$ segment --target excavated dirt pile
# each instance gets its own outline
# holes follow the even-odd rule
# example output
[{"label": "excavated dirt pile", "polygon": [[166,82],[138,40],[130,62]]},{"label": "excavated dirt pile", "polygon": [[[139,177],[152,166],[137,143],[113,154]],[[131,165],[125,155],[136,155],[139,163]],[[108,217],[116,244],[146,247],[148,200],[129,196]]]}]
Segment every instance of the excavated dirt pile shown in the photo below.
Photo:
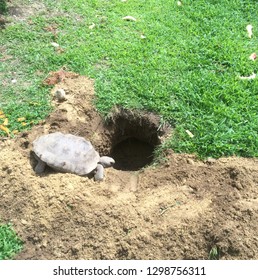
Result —
[{"label": "excavated dirt pile", "polygon": [[[55,109],[44,122],[36,126],[30,131],[22,133],[12,140],[2,139],[0,147],[0,215],[2,222],[11,222],[19,236],[24,242],[24,248],[15,258],[20,259],[207,259],[211,257],[223,259],[258,259],[258,163],[257,159],[232,158],[210,159],[206,161],[199,161],[194,155],[178,154],[168,151],[166,159],[162,164],[151,164],[153,160],[153,151],[166,137],[167,129],[161,126],[158,116],[145,112],[130,111],[116,108],[105,124],[94,108],[94,92],[93,81],[83,76],[72,75],[61,79],[52,91],[53,96],[57,88],[63,88],[67,94],[67,100],[59,103],[53,98]],[[32,151],[32,143],[38,136],[56,131],[75,134],[89,139],[101,155],[111,155],[117,160],[114,168],[107,169],[104,181],[96,182],[91,178],[55,172],[49,168],[41,175],[36,175],[32,168],[36,167]],[[209,254],[212,248],[217,254]]]}]

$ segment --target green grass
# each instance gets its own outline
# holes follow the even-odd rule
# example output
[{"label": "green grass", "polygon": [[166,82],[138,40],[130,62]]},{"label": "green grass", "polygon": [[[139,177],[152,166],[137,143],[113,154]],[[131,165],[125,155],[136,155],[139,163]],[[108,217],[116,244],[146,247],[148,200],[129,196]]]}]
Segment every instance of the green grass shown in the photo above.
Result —
[{"label": "green grass", "polygon": [[209,260],[219,260],[220,256],[220,254],[219,249],[216,245],[212,247],[209,253]]},{"label": "green grass", "polygon": [[19,238],[14,231],[11,225],[9,224],[0,224],[0,260],[10,259],[23,248],[22,242]]},{"label": "green grass", "polygon": [[1,0],[0,3],[0,14],[5,14],[7,12],[7,8],[6,1],[5,0]]},{"label": "green grass", "polygon": [[[0,107],[8,118],[10,131],[25,129],[47,116],[51,109],[49,102],[49,89],[41,83],[49,71],[60,69],[64,64],[70,70],[96,79],[97,108],[104,117],[115,104],[128,108],[146,109],[160,114],[164,120],[175,126],[174,136],[165,143],[164,147],[172,149],[176,152],[186,152],[195,153],[202,157],[216,157],[234,155],[251,157],[258,155],[258,124],[257,79],[246,81],[238,79],[240,75],[248,76],[257,71],[257,61],[248,60],[250,53],[257,52],[258,6],[257,1],[244,1],[240,0],[224,1],[209,0],[183,1],[183,6],[177,6],[176,1],[158,0],[130,0],[123,2],[116,0],[68,1],[60,0],[56,1],[44,0],[45,7],[26,20],[10,24],[1,32],[0,41],[3,56],[13,56],[0,64],[0,80],[4,81],[1,86]],[[250,40],[245,29],[247,24],[253,24],[254,35]],[[51,45],[54,40],[64,49],[64,53],[57,53]],[[58,33],[56,37],[44,28],[51,25],[57,26]],[[137,22],[126,22],[121,18],[128,15],[135,17]],[[26,117],[25,126],[16,120],[20,117]],[[194,137],[189,137],[185,130],[190,130]],[[12,78],[17,80],[16,84],[9,83]],[[93,22],[96,28],[88,29]],[[24,4],[36,2],[27,0]],[[141,35],[147,37],[142,40]]]}]

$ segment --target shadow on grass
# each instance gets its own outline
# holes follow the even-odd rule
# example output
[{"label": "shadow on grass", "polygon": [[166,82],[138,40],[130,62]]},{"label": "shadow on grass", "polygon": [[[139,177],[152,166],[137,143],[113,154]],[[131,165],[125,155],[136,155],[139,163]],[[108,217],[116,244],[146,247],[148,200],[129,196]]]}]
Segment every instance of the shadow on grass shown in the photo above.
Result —
[{"label": "shadow on grass", "polygon": [[8,9],[7,8],[6,0],[0,0],[0,29],[3,29],[5,26],[5,19],[1,17],[1,15],[5,15],[6,14]]},{"label": "shadow on grass", "polygon": [[7,7],[6,0],[0,0],[0,15],[6,14],[7,10]]}]

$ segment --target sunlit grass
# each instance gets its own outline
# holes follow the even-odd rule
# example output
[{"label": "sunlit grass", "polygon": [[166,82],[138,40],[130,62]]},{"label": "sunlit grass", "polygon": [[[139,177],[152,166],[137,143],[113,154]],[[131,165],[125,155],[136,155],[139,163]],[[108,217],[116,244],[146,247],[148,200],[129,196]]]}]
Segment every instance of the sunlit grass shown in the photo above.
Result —
[{"label": "sunlit grass", "polygon": [[0,260],[10,259],[23,248],[23,243],[22,242],[14,231],[11,225],[9,224],[0,224]]},{"label": "sunlit grass", "polygon": [[[1,34],[2,57],[11,56],[0,64],[0,78],[2,82],[0,100],[0,108],[9,117],[9,131],[25,129],[47,116],[51,109],[49,102],[49,88],[42,86],[42,81],[50,71],[58,70],[64,65],[70,70],[96,79],[97,109],[105,116],[115,104],[128,108],[146,109],[157,113],[174,127],[173,137],[166,142],[164,146],[178,152],[196,153],[201,157],[216,157],[233,155],[246,156],[257,156],[258,152],[258,123],[257,80],[240,80],[238,76],[248,76],[257,71],[257,62],[249,59],[250,54],[257,51],[257,35],[258,25],[257,18],[258,4],[254,1],[201,1],[182,1],[183,5],[178,7],[177,1],[141,1],[131,0],[126,2],[97,0],[93,1],[44,1],[45,9],[21,22],[9,24]],[[253,24],[254,34],[252,38],[247,37],[246,24]],[[57,52],[50,42],[57,42],[65,52]],[[135,17],[137,21],[125,21],[121,18],[128,15]],[[16,121],[20,117],[26,117],[25,126]],[[49,31],[48,26],[56,27],[56,35]],[[185,130],[190,131],[194,137],[189,137]],[[16,83],[12,85],[12,79],[17,79]]]}]

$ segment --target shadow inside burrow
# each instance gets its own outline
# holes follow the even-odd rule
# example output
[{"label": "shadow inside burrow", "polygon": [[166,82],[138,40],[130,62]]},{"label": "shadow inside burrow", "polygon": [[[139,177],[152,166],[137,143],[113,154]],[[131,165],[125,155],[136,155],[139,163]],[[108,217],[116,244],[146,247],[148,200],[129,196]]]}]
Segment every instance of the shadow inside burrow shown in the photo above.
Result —
[{"label": "shadow inside burrow", "polygon": [[106,130],[110,132],[110,155],[115,161],[114,168],[118,170],[129,171],[137,171],[152,164],[155,158],[155,152],[156,150],[162,142],[162,137],[165,138],[169,133],[171,129],[169,125],[164,123],[162,124],[160,116],[153,113],[141,110],[131,110],[123,108],[116,108],[111,114],[106,125]]}]

